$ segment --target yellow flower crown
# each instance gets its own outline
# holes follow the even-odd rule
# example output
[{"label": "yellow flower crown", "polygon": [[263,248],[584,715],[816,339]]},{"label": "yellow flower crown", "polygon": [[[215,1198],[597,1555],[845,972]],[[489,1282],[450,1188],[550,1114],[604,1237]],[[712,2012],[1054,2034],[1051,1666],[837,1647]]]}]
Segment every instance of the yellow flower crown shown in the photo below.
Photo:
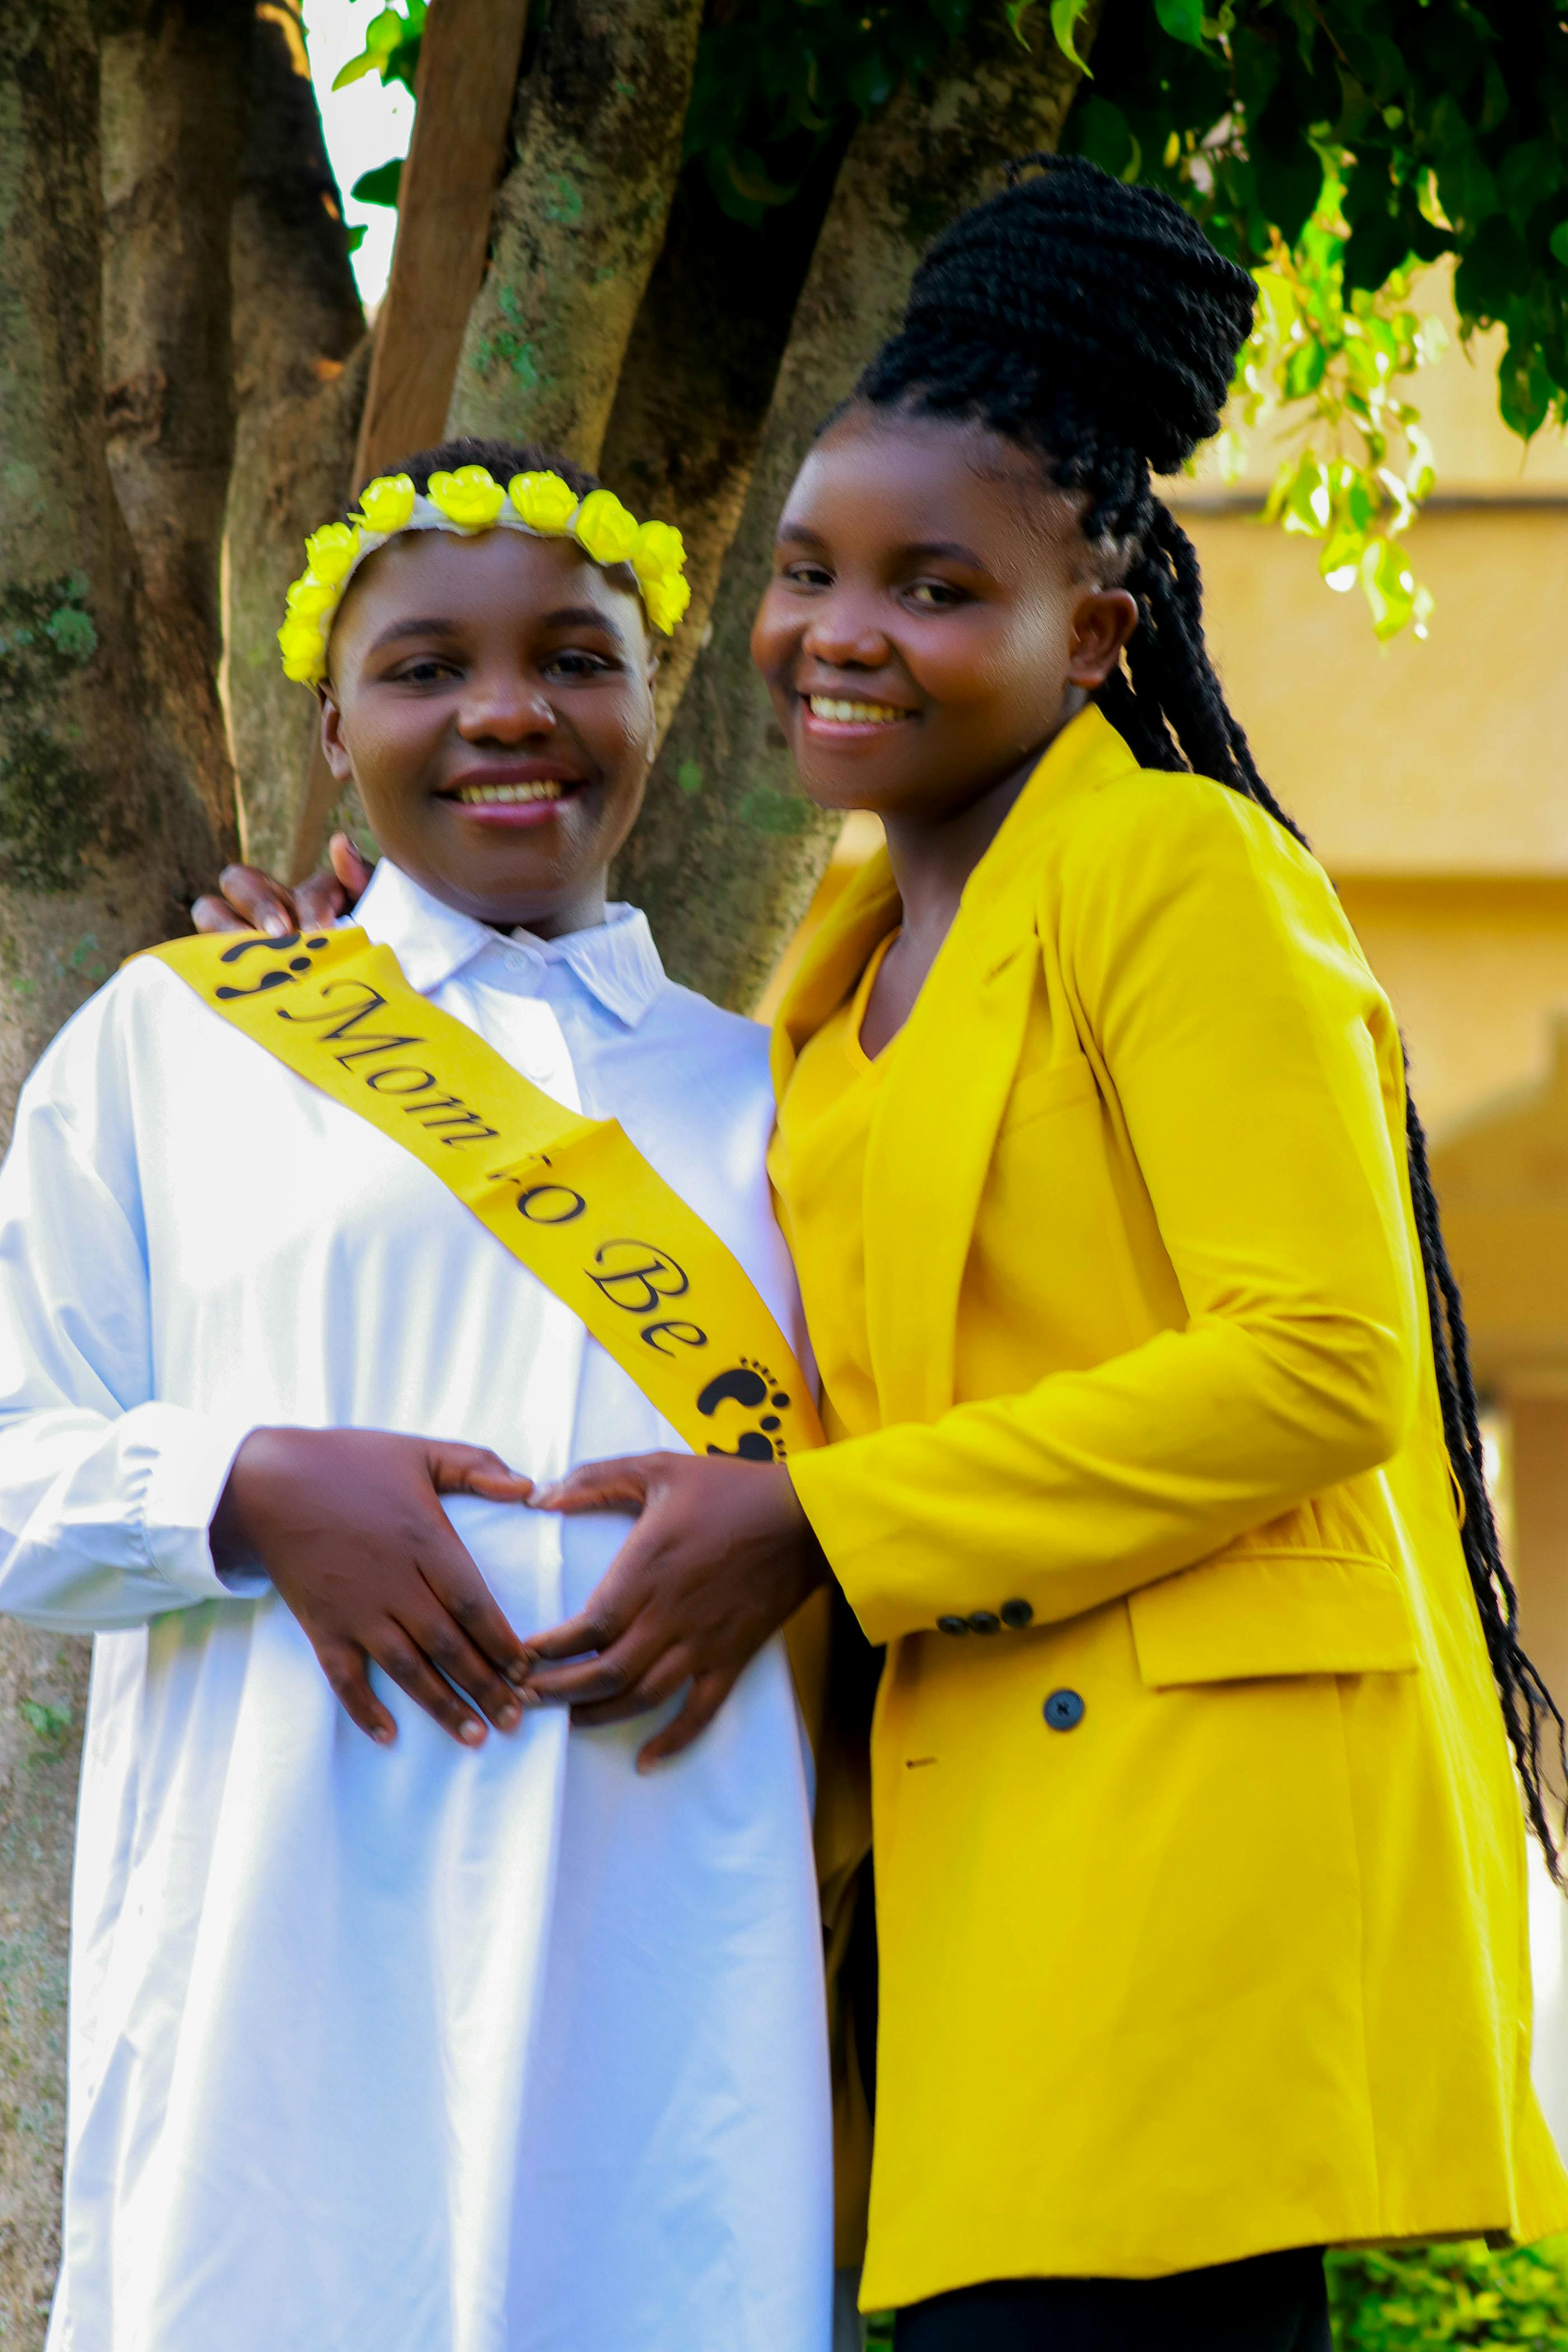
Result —
[{"label": "yellow flower crown", "polygon": [[581,499],[563,478],[551,471],[519,473],[503,488],[482,465],[473,464],[430,475],[426,495],[420,495],[407,474],[375,478],[362,492],[359,510],[345,522],[326,524],[306,541],[308,569],[288,589],[286,619],[278,635],[286,676],[312,688],[326,676],[328,640],[346,588],[359,564],[399,532],[437,530],[469,536],[496,528],[510,528],[541,537],[570,537],[600,565],[631,564],[649,622],[663,634],[672,634],[690,601],[679,530],[652,520],[640,525],[612,491],[598,488]]}]

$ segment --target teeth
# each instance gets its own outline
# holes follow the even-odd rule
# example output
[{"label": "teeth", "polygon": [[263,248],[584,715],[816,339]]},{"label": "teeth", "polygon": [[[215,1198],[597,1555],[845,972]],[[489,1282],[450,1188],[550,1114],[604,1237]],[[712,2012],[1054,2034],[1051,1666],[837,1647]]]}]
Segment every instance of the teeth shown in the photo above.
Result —
[{"label": "teeth", "polygon": [[878,703],[811,696],[808,702],[813,715],[820,719],[843,722],[866,722],[889,723],[904,718],[908,713],[896,708]]},{"label": "teeth", "polygon": [[515,804],[531,802],[559,800],[563,787],[556,781],[540,781],[527,783],[499,785],[469,785],[459,788],[455,796],[463,804]]}]

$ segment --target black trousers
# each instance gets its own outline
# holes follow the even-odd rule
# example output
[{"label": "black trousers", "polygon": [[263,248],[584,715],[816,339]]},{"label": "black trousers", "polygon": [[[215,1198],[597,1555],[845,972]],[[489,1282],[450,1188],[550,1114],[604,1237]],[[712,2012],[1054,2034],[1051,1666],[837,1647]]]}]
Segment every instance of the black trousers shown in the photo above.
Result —
[{"label": "black trousers", "polygon": [[1018,2279],[963,2288],[901,2309],[897,2315],[893,2352],[1331,2352],[1322,2257],[1318,2250],[1294,2250],[1153,2279]]}]

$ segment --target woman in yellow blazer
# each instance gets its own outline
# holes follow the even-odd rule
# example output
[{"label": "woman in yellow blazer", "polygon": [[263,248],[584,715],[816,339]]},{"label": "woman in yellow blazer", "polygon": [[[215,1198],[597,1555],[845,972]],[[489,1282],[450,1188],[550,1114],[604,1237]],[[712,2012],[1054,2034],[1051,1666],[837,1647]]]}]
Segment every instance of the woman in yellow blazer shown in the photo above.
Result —
[{"label": "woman in yellow blazer", "polygon": [[1329,2343],[1319,2252],[1326,2243],[1478,2232],[1525,2239],[1568,2224],[1568,2187],[1531,2097],[1521,1793],[1544,1831],[1533,1740],[1545,1699],[1518,1646],[1480,1475],[1472,1396],[1394,1021],[1325,877],[1269,798],[1206,661],[1192,550],[1148,488],[1215,426],[1253,290],[1173,205],[1075,163],[1019,181],[942,238],[917,277],[905,327],[818,443],[791,496],[753,646],[814,796],[882,813],[889,841],[816,938],[778,1024],[775,1183],[801,1277],[834,1444],[769,1468],[666,1457],[577,1475],[557,1500],[644,1499],[644,1517],[589,1612],[535,1652],[596,1650],[597,1663],[541,1670],[535,1686],[610,1714],[658,1701],[689,1675],[688,1728],[828,1564],[870,1642],[889,1645],[871,1750],[882,2006],[865,2305],[898,2305],[900,2352],[980,2346],[1302,2352]]}]

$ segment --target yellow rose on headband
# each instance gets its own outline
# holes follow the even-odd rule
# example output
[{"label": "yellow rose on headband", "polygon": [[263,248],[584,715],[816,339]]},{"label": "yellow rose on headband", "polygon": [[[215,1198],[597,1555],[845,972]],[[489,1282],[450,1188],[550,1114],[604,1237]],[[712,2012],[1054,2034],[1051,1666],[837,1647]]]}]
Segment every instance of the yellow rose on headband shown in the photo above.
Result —
[{"label": "yellow rose on headband", "polygon": [[405,529],[412,515],[416,493],[413,478],[405,474],[377,478],[366,486],[360,499],[360,510],[365,529],[377,533],[394,534]]},{"label": "yellow rose on headband", "polygon": [[659,521],[651,520],[643,524],[638,531],[631,558],[637,579],[644,587],[653,581],[668,579],[679,574],[684,567],[685,552],[682,535],[678,529]]},{"label": "yellow rose on headband", "polygon": [[334,610],[340,598],[340,589],[334,583],[321,578],[312,568],[292,583],[287,592],[286,605],[289,617],[303,619],[320,615]]},{"label": "yellow rose on headband", "polygon": [[689,583],[681,575],[649,580],[641,584],[642,599],[650,622],[663,634],[671,635],[689,607],[691,592]]},{"label": "yellow rose on headband", "polygon": [[509,495],[520,520],[531,530],[543,534],[563,535],[568,530],[578,505],[577,495],[562,477],[551,470],[518,474],[509,483]]},{"label": "yellow rose on headband", "polygon": [[602,488],[587,495],[577,513],[573,530],[578,541],[594,560],[605,565],[629,561],[638,539],[638,528],[635,519],[614,493]]},{"label": "yellow rose on headband", "polygon": [[306,552],[310,571],[320,580],[335,587],[345,578],[356,557],[359,546],[359,531],[353,525],[343,523],[330,523],[319,529],[306,541]]},{"label": "yellow rose on headband", "polygon": [[312,685],[325,673],[325,651],[321,628],[316,623],[290,618],[277,634],[285,674],[293,682]]},{"label": "yellow rose on headband", "polygon": [[427,496],[439,511],[457,526],[474,530],[492,526],[505,499],[505,493],[482,465],[468,465],[451,472],[437,472],[430,477]]}]

